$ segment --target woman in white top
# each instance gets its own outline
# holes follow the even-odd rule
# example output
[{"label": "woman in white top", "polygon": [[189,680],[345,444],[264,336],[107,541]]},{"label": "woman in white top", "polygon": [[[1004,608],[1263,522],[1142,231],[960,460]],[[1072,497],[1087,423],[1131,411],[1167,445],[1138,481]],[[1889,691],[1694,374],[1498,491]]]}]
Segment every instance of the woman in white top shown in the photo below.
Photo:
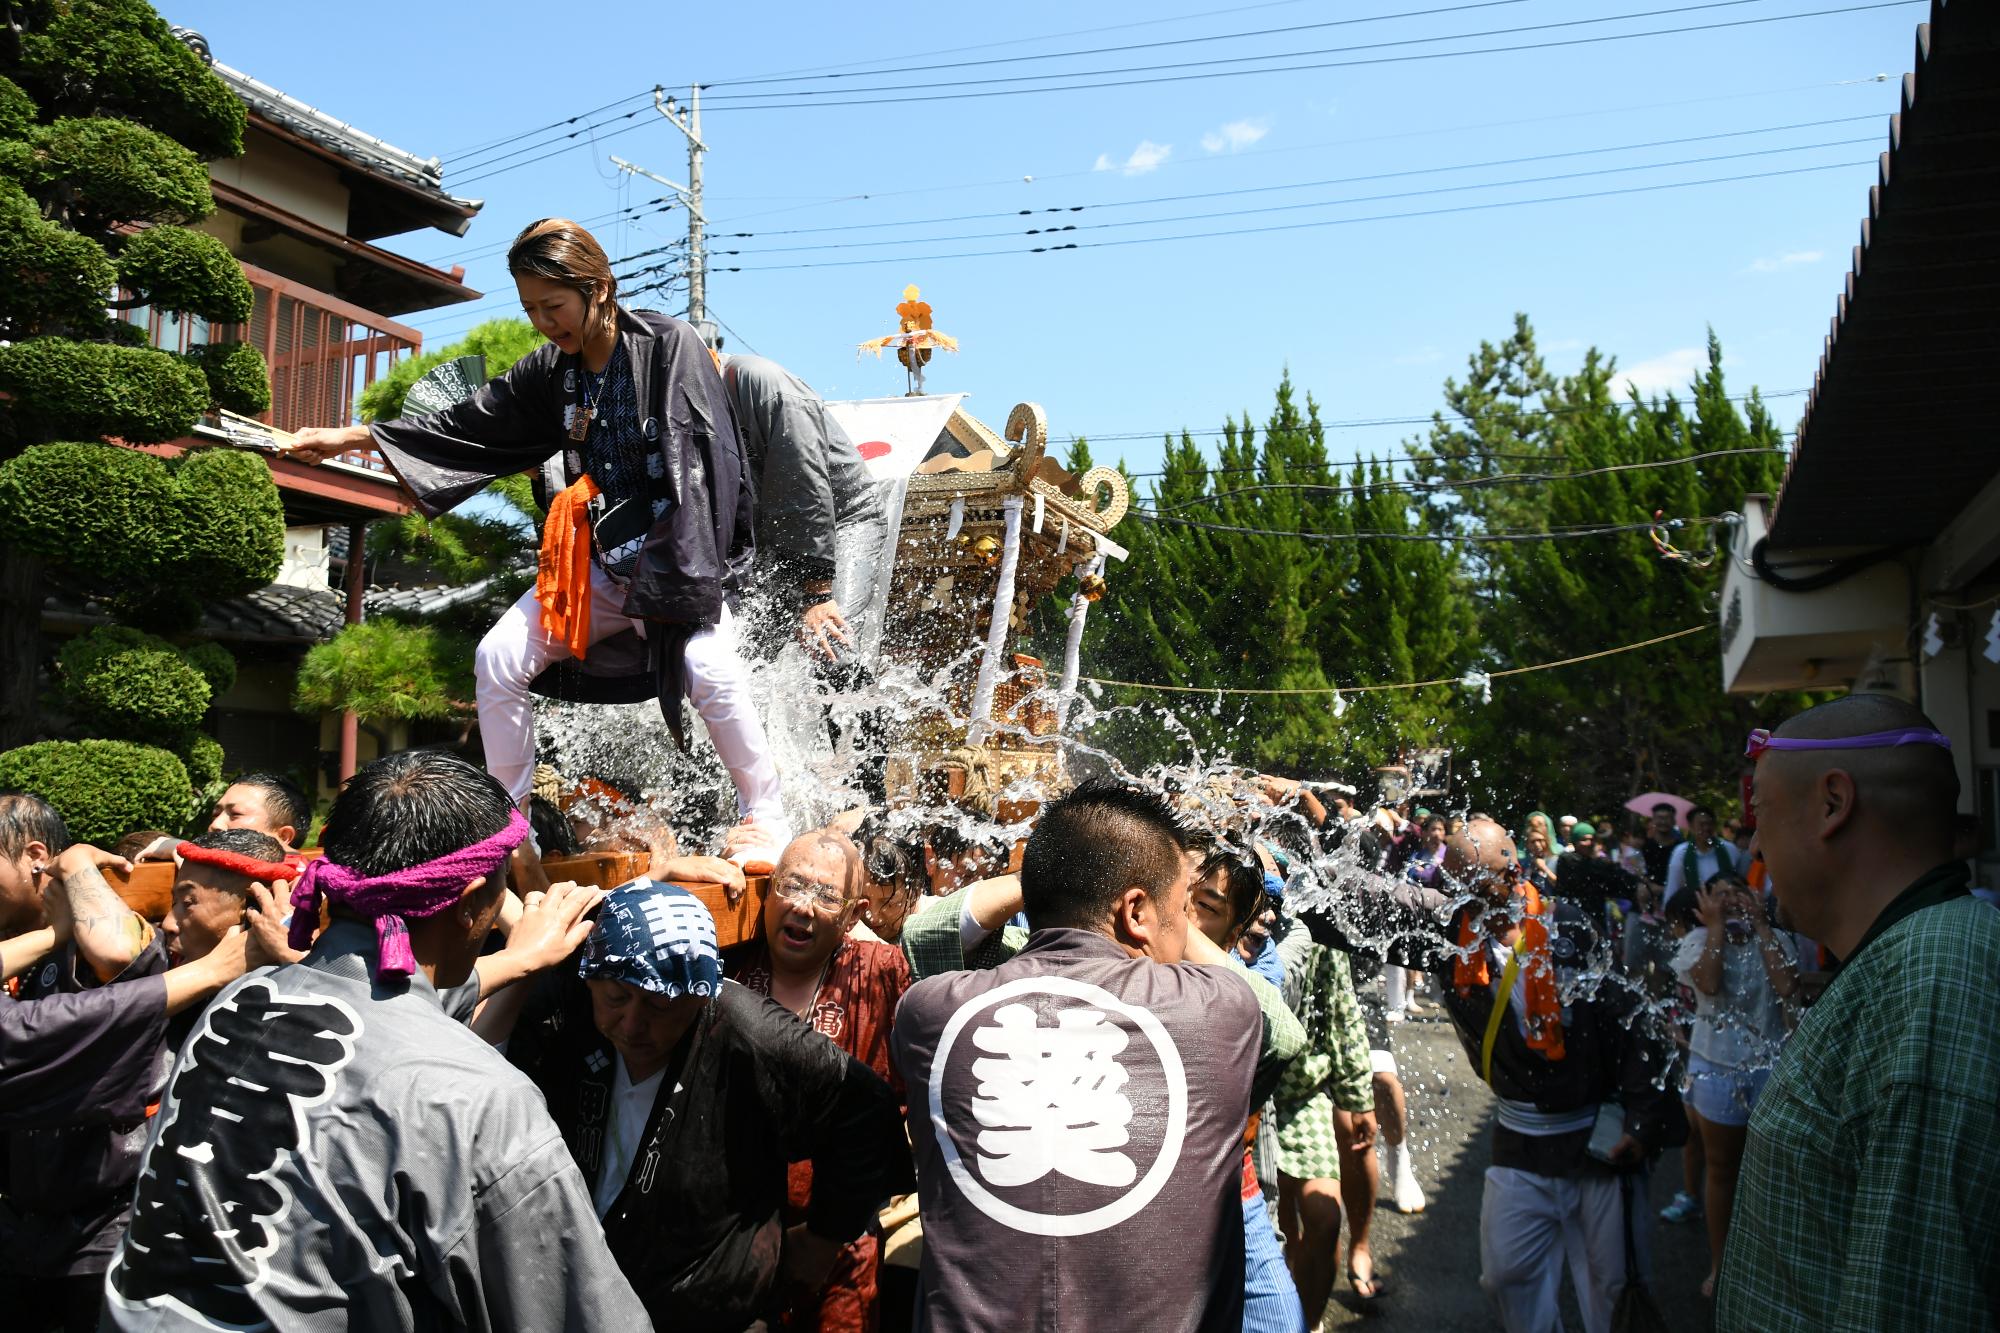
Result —
[{"label": "woman in white top", "polygon": [[1674,961],[1674,971],[1695,994],[1696,1014],[1691,1036],[1686,1111],[1705,1154],[1706,1211],[1712,1266],[1702,1294],[1709,1297],[1723,1252],[1750,1113],[1788,1032],[1787,1006],[1797,986],[1795,947],[1789,935],[1774,930],[1762,905],[1739,877],[1720,873],[1695,891],[1699,924],[1684,937]]},{"label": "woman in white top", "polygon": [[1671,902],[1682,890],[1707,884],[1718,874],[1736,875],[1740,873],[1739,859],[1733,848],[1716,838],[1716,818],[1713,810],[1705,806],[1696,806],[1691,809],[1688,820],[1689,837],[1671,853],[1663,902]]}]

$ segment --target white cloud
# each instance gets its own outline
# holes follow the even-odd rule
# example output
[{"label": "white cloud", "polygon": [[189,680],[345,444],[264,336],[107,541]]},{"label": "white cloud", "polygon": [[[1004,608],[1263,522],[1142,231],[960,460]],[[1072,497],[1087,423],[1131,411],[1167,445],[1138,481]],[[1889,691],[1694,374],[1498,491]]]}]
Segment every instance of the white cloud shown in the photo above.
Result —
[{"label": "white cloud", "polygon": [[1757,273],[1766,273],[1779,271],[1787,268],[1817,263],[1824,257],[1822,252],[1817,250],[1788,252],[1773,257],[1761,257],[1753,261],[1745,271]]},{"label": "white cloud", "polygon": [[1204,134],[1201,138],[1201,145],[1208,153],[1236,152],[1253,145],[1265,137],[1269,129],[1268,124],[1260,120],[1242,119],[1224,124],[1216,130]]},{"label": "white cloud", "polygon": [[1686,390],[1694,378],[1707,365],[1707,350],[1701,347],[1686,347],[1619,369],[1613,377],[1614,384],[1628,384],[1647,395]]},{"label": "white cloud", "polygon": [[1109,154],[1099,154],[1093,168],[1098,171],[1118,171],[1127,176],[1135,176],[1145,174],[1156,169],[1168,160],[1172,152],[1172,145],[1156,143],[1150,140],[1143,140],[1123,162],[1116,161]]}]

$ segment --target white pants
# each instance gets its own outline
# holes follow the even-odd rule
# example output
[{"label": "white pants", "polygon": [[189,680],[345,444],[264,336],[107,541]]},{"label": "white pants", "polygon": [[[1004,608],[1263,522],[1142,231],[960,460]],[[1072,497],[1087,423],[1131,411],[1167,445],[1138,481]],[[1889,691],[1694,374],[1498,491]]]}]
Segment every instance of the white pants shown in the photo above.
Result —
[{"label": "white pants", "polygon": [[[1561,1333],[1563,1326],[1558,1303],[1563,1263],[1567,1258],[1587,1333],[1607,1333],[1617,1298],[1626,1281],[1621,1189],[1616,1177],[1599,1174],[1562,1178],[1543,1176],[1517,1168],[1491,1167],[1486,1172],[1480,1224],[1481,1288],[1488,1294],[1507,1333]],[[1649,1268],[1644,1176],[1634,1178],[1634,1241],[1641,1274]]]},{"label": "white pants", "polygon": [[[504,614],[478,645],[474,662],[477,710],[488,770],[518,804],[525,804],[531,791],[535,752],[530,683],[548,666],[571,656],[567,645],[543,631],[540,607],[532,587]],[[760,718],[750,696],[747,672],[738,654],[733,620],[725,604],[718,625],[699,630],[687,642],[684,659],[686,693],[737,788],[739,815],[754,815],[760,824],[787,829],[778,774]],[[591,643],[641,624],[606,609],[623,605],[626,593],[593,561],[591,565]]]}]

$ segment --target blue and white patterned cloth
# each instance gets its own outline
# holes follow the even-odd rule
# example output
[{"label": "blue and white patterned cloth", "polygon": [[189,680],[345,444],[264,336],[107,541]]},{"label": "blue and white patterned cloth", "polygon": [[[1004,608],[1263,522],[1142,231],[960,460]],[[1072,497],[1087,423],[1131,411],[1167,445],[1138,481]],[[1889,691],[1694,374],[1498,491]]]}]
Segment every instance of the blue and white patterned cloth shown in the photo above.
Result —
[{"label": "blue and white patterned cloth", "polygon": [[585,943],[578,972],[586,980],[600,978],[621,981],[673,999],[683,996],[711,997],[719,991],[722,977],[714,921],[707,907],[689,891],[641,877],[614,888],[602,904],[596,927]]}]

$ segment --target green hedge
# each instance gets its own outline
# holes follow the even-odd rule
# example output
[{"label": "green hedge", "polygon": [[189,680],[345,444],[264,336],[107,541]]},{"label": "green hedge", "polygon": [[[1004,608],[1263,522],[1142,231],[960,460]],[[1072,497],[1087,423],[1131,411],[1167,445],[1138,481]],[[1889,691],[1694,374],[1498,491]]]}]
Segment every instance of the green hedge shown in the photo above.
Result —
[{"label": "green hedge", "polygon": [[136,611],[178,597],[163,615],[143,617],[151,624],[184,625],[192,597],[204,600],[240,595],[271,582],[283,562],[284,530],[283,506],[266,464],[256,455],[222,447],[187,454],[173,467],[153,456],[107,444],[55,443],[32,446],[0,466],[0,528],[15,542],[110,595],[125,594],[124,605]]},{"label": "green hedge", "polygon": [[171,741],[193,731],[209,707],[212,692],[203,674],[171,645],[124,627],[112,626],[73,639],[59,652],[57,676],[61,697],[68,710],[92,730],[141,739]]},{"label": "green hedge", "polygon": [[212,699],[219,698],[232,688],[237,678],[238,670],[236,659],[219,644],[211,641],[203,641],[181,649],[182,654],[207,682]]},{"label": "green hedge", "polygon": [[269,381],[262,355],[250,344],[237,342],[209,344],[191,348],[186,357],[203,373],[213,401],[220,406],[245,415],[254,416],[268,409],[271,397]]},{"label": "green hedge", "polygon": [[20,86],[8,78],[0,77],[0,139],[18,140],[27,137],[36,120],[37,110],[34,102]]},{"label": "green hedge", "polygon": [[203,793],[220,783],[225,764],[225,753],[221,744],[213,737],[199,731],[188,733],[174,748],[174,752],[183,762],[194,788]]},{"label": "green hedge", "polygon": [[206,217],[215,207],[204,160],[169,137],[134,122],[103,117],[63,118],[37,131],[26,184],[33,195],[60,200],[72,219],[88,227],[124,222],[187,223]]},{"label": "green hedge", "polygon": [[32,6],[12,6],[26,30],[20,38],[20,68],[13,73],[42,106],[57,114],[119,113],[143,122],[176,139],[206,159],[240,157],[247,116],[245,106],[195,52],[177,38],[151,6],[139,0],[46,0]]},{"label": "green hedge", "polygon": [[0,753],[0,789],[28,792],[44,798],[60,812],[74,839],[107,847],[128,832],[145,828],[180,828],[193,812],[194,793],[185,764],[176,756],[162,749],[121,740],[47,741]]},{"label": "green hedge", "polygon": [[106,296],[115,277],[111,261],[97,241],[45,220],[32,200],[11,181],[0,179],[0,331],[15,339],[42,332],[52,324],[62,331],[82,331],[102,323]]},{"label": "green hedge", "polygon": [[7,406],[20,439],[117,437],[131,443],[162,443],[187,435],[209,403],[209,385],[198,368],[183,359],[156,349],[78,342],[57,338],[41,338],[0,349],[0,390],[13,396]]},{"label": "green hedge", "polygon": [[126,287],[157,308],[195,315],[221,323],[244,323],[251,317],[255,295],[237,260],[217,237],[179,227],[162,225],[143,230],[126,242],[117,259],[117,275]]},{"label": "green hedge", "polygon": [[169,553],[176,582],[208,599],[241,595],[271,582],[280,571],[284,554],[285,524],[282,501],[268,465],[258,455],[225,447],[191,451],[179,460],[172,473],[178,502],[169,518]]}]

